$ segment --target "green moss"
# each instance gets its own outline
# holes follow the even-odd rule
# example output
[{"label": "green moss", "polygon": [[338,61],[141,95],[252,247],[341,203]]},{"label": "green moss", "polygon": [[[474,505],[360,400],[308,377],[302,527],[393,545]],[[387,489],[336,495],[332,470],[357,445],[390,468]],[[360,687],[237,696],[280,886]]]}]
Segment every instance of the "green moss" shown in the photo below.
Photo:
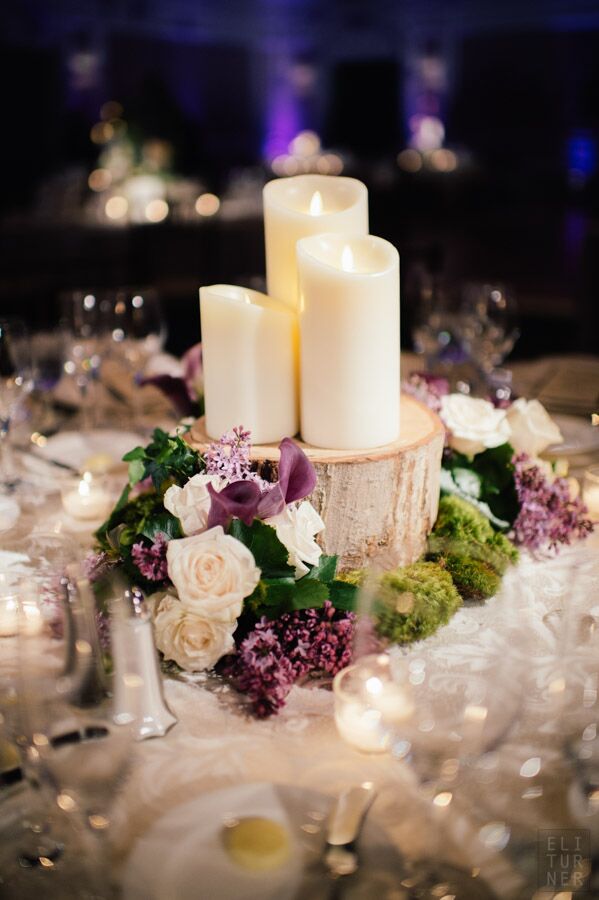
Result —
[{"label": "green moss", "polygon": [[353,570],[349,570],[342,572],[338,572],[335,577],[336,579],[357,586],[361,586],[366,576],[366,571],[363,569],[355,569]]},{"label": "green moss", "polygon": [[445,566],[452,578],[455,586],[464,601],[481,601],[495,595],[501,583],[501,575],[487,562],[462,556],[458,556],[451,554],[439,561],[440,564]]},{"label": "green moss", "polygon": [[433,562],[418,562],[411,565],[387,572],[381,577],[379,592],[374,604],[373,611],[378,634],[392,642],[402,643],[423,639],[436,631],[441,625],[446,624],[461,604],[461,598],[453,583],[451,576],[443,567]]},{"label": "green moss", "polygon": [[[461,577],[465,592],[461,595],[466,599],[472,599],[471,589],[475,588],[475,593],[483,590],[483,596],[492,596],[485,592],[491,588],[492,572],[502,575],[510,564],[516,561],[518,557],[517,550],[505,535],[495,531],[482,513],[461,498],[452,495],[441,497],[438,518],[429,540],[428,558],[435,560],[453,558],[460,561],[460,566],[466,566],[470,560],[469,572]],[[454,579],[459,588],[460,574],[457,562],[453,567]],[[493,593],[499,588],[498,578]]]}]

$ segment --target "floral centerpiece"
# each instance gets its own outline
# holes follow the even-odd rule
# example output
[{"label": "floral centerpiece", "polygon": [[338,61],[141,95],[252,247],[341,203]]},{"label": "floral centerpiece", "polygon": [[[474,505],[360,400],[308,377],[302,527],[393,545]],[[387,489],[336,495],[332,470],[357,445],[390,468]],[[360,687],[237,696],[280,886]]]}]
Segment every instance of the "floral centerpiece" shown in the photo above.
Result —
[{"label": "floral centerpiece", "polygon": [[186,670],[199,671],[220,666],[243,692],[249,695],[256,713],[263,716],[278,710],[295,680],[323,672],[332,675],[349,662],[356,585],[337,579],[337,557],[324,555],[314,538],[325,525],[307,498],[317,484],[314,468],[301,449],[290,439],[282,440],[277,482],[266,482],[251,469],[249,433],[238,427],[224,436],[201,457],[180,435],[169,435],[157,428],[148,447],[136,447],[124,457],[129,465],[129,481],[108,520],[97,530],[98,552],[90,562],[90,576],[101,594],[102,584],[117,569],[146,592],[153,616],[156,644],[165,659]]},{"label": "floral centerpiece", "polygon": [[559,546],[587,536],[594,529],[586,508],[578,494],[579,486],[540,456],[551,446],[561,443],[563,439],[558,427],[538,400],[517,399],[500,407],[486,400],[449,392],[449,383],[443,378],[413,374],[403,388],[424,401],[439,414],[446,428],[446,447],[443,459],[441,479],[441,493],[460,497],[478,509],[498,532],[508,533],[516,544],[532,551],[557,550]]}]

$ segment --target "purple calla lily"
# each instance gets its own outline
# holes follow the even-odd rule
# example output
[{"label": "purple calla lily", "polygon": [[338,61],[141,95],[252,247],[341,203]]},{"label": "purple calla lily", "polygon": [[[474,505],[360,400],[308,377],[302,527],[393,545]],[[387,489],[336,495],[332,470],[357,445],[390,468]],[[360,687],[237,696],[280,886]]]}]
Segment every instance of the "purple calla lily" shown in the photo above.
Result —
[{"label": "purple calla lily", "polygon": [[212,485],[208,484],[207,489],[211,498],[211,505],[207,525],[208,529],[221,524],[225,529],[233,518],[240,518],[248,527],[252,523],[257,514],[261,493],[259,486],[255,481],[241,480],[228,485],[219,492],[214,489]]},{"label": "purple calla lily", "polygon": [[280,445],[279,478],[277,482],[261,490],[256,482],[248,479],[238,480],[227,485],[222,491],[218,492],[210,485],[206,485],[211,498],[211,505],[208,521],[208,528],[220,525],[226,528],[233,517],[240,519],[249,526],[256,517],[262,520],[270,518],[282,512],[288,504],[306,497],[315,489],[317,478],[315,468],[300,447],[291,438],[284,438]]}]

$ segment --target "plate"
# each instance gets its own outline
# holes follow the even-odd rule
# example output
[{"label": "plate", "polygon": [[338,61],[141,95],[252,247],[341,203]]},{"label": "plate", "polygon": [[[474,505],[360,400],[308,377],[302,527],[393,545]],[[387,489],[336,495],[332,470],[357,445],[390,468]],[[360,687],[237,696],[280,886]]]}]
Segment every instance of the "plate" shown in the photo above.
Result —
[{"label": "plate", "polygon": [[552,415],[552,418],[558,426],[564,439],[563,443],[550,446],[544,453],[551,456],[568,456],[588,453],[599,452],[599,428],[593,427],[590,421],[590,415],[586,418],[570,415]]},{"label": "plate", "polygon": [[132,432],[99,429],[90,431],[85,434],[73,431],[60,432],[50,437],[44,446],[36,449],[36,455],[49,460],[53,460],[78,469],[82,468],[87,459],[96,454],[107,454],[114,460],[114,464],[119,463],[124,455],[140,443],[144,444],[145,440],[139,435]]},{"label": "plate", "polygon": [[[330,895],[331,883],[317,866],[324,843],[324,831],[333,800],[326,795],[295,786],[266,783],[252,783],[203,794],[173,808],[152,824],[144,836],[137,841],[125,865],[123,875],[123,896],[130,900],[278,900],[319,900]],[[289,835],[291,850],[288,862],[271,872],[252,872],[234,863],[225,851],[222,839],[223,828],[228,821],[246,816],[263,816],[284,825]],[[399,857],[383,832],[368,818],[360,840],[361,866],[365,879],[343,892],[347,899],[372,897],[373,882],[388,889],[397,884],[397,874],[400,869]]]}]

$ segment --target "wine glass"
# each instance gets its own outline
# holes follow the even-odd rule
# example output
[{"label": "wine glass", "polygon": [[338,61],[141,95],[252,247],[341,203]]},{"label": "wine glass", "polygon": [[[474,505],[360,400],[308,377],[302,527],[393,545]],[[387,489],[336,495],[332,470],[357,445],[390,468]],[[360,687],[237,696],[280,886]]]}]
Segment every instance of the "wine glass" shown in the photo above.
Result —
[{"label": "wine glass", "polygon": [[518,307],[514,296],[506,286],[499,284],[479,284],[473,283],[465,286],[459,313],[459,335],[462,346],[486,382],[496,368],[500,366],[511,352],[520,334],[518,324]]},{"label": "wine glass", "polygon": [[425,272],[420,279],[419,288],[416,292],[416,304],[413,314],[412,336],[415,351],[424,357],[426,370],[434,373],[441,366],[451,366],[463,362],[464,356],[459,337],[459,317],[453,297],[439,281]]},{"label": "wine glass", "polygon": [[166,339],[166,327],[158,294],[154,289],[123,288],[116,291],[110,302],[111,327],[110,331],[111,343],[111,355],[124,365],[135,380],[140,380],[150,357],[160,352]]},{"label": "wine glass", "polygon": [[24,323],[18,319],[0,319],[0,489],[7,493],[13,491],[20,482],[11,451],[11,427],[15,417],[20,411],[26,397],[33,385],[33,367],[29,337]]},{"label": "wine glass", "polygon": [[[370,653],[336,676],[335,685],[337,727],[343,737],[361,751],[391,754],[401,765],[401,771],[417,784],[422,798],[426,799],[431,820],[430,839],[439,838],[435,824],[440,816],[451,816],[456,805],[455,796],[463,776],[477,760],[499,747],[511,730],[520,709],[523,657],[515,640],[509,613],[506,609],[506,627],[488,632],[481,648],[454,647],[443,642],[441,633],[427,645],[389,646],[383,652],[371,653],[377,641],[379,624],[391,615],[408,613],[414,597],[394,592],[377,575],[371,575],[362,592],[360,606],[362,621],[358,652],[366,647]],[[406,863],[406,879],[419,897],[437,897],[441,885],[448,886],[444,893],[461,897],[488,896],[483,883],[468,872],[446,864],[429,839],[428,855]]]},{"label": "wine glass", "polygon": [[96,424],[97,418],[98,393],[96,387],[103,359],[109,339],[110,318],[108,301],[104,293],[93,290],[79,290],[62,294],[63,325],[65,336],[65,350],[64,371],[73,377],[79,393],[83,429],[88,430]]},{"label": "wine glass", "polygon": [[[112,820],[113,801],[128,772],[132,759],[134,712],[120,711],[114,714],[112,700],[101,690],[95,690],[97,658],[85,627],[86,619],[71,615],[74,597],[78,597],[81,607],[85,609],[89,599],[81,596],[90,591],[89,582],[71,569],[62,611],[63,629],[55,629],[26,627],[27,604],[35,603],[35,596],[26,583],[21,586],[20,608],[22,624],[19,630],[19,685],[28,763],[36,768],[42,783],[59,809],[83,824],[88,837],[88,851],[94,876],[103,897],[112,897],[115,891],[109,860],[108,836]],[[42,610],[40,594],[33,609]]]}]

